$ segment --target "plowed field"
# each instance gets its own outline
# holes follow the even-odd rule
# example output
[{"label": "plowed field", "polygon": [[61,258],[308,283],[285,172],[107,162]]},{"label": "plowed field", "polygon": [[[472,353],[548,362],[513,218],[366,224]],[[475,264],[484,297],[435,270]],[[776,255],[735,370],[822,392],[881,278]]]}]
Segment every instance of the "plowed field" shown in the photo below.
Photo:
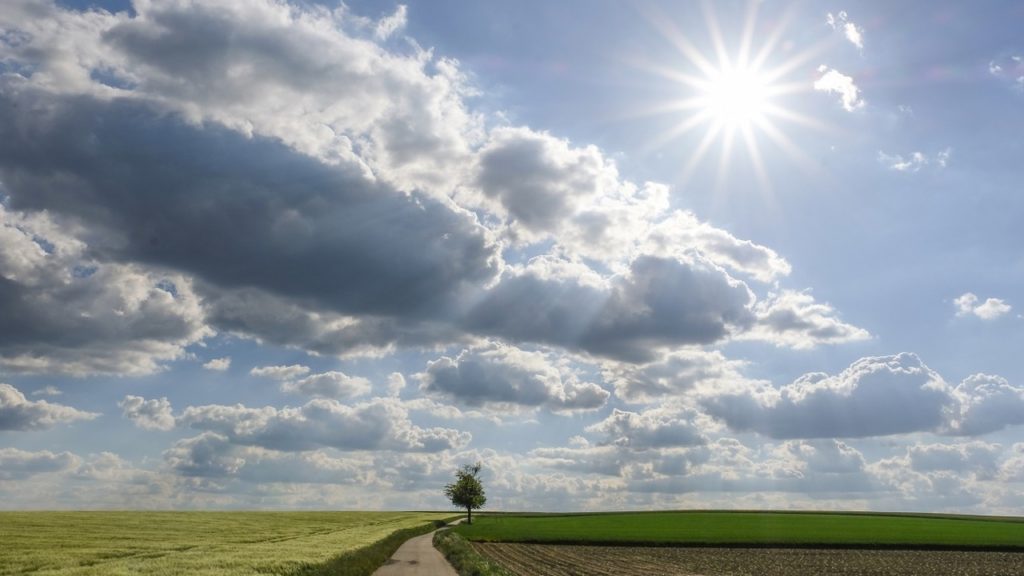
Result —
[{"label": "plowed field", "polygon": [[479,552],[523,576],[597,575],[601,576],[728,575],[773,576],[867,575],[922,576],[945,575],[968,576],[1024,575],[1024,553],[891,550],[853,550],[742,548],[698,548],[587,546],[502,543],[472,543]]}]

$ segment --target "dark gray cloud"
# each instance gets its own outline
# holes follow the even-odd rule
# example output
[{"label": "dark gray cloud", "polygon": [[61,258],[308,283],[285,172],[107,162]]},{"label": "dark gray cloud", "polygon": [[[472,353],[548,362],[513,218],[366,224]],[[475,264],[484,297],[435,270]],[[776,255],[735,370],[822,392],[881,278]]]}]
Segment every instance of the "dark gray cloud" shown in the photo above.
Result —
[{"label": "dark gray cloud", "polygon": [[46,214],[21,214],[0,205],[0,319],[0,366],[16,372],[86,374],[103,373],[136,374],[154,372],[162,361],[177,358],[184,354],[184,347],[206,336],[210,332],[204,323],[198,300],[188,280],[180,275],[147,269],[141,266],[97,262],[86,254],[86,246],[68,230],[63,229]]},{"label": "dark gray cloud", "polygon": [[902,353],[892,356],[862,358],[834,377],[821,373],[808,374],[789,384],[778,389],[765,385],[751,385],[750,389],[741,393],[726,392],[704,398],[701,403],[706,411],[738,431],[752,430],[773,438],[836,438],[878,436],[923,431],[938,431],[946,425],[949,413],[955,406],[950,387],[914,354]]},{"label": "dark gray cloud", "polygon": [[589,282],[586,277],[556,263],[551,270],[537,265],[505,276],[470,313],[466,322],[471,329],[519,341],[542,342],[629,361],[649,361],[658,356],[659,348],[689,344],[706,344],[722,340],[733,330],[739,330],[753,323],[753,314],[749,309],[751,294],[744,284],[731,278],[719,268],[697,257],[690,261],[641,255],[632,263],[628,272],[605,284]]},{"label": "dark gray cloud", "polygon": [[490,347],[464,351],[455,358],[445,356],[429,363],[425,371],[417,376],[421,381],[421,388],[426,392],[447,397],[465,405],[477,407],[487,405],[515,405],[529,407],[545,407],[552,410],[593,410],[603,406],[610,394],[596,384],[580,381],[572,372],[558,368],[544,353],[524,351],[510,346],[494,345]]},{"label": "dark gray cloud", "polygon": [[16,387],[0,382],[0,430],[22,431],[39,430],[49,428],[57,424],[68,423],[79,420],[90,420],[96,418],[99,414],[78,410],[74,408],[60,404],[51,403],[44,400],[30,401]]},{"label": "dark gray cloud", "polygon": [[126,100],[99,101],[87,98],[64,98],[8,86],[0,94],[0,170],[13,209],[48,210],[87,224],[90,230],[89,245],[102,256],[174,267],[224,287],[258,286],[267,291],[310,301],[330,309],[368,314],[437,314],[465,289],[490,279],[495,273],[495,250],[472,217],[428,197],[403,194],[344,167],[328,165],[266,138],[244,136],[212,125],[199,129],[138,102]]},{"label": "dark gray cloud", "polygon": [[366,450],[383,450],[432,452],[464,446],[472,437],[467,433],[445,428],[423,428],[413,425],[401,404],[393,399],[379,398],[350,407],[333,400],[315,399],[300,407],[279,409],[271,407],[251,408],[240,405],[189,406],[177,420],[178,424],[200,430],[214,432],[229,439],[232,443],[283,451],[306,451],[326,447],[349,451]]}]

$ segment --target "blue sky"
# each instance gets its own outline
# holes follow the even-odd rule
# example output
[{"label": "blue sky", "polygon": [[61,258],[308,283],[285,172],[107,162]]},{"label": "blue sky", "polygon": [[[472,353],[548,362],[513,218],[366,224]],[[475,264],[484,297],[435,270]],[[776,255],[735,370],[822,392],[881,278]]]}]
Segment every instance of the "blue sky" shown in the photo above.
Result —
[{"label": "blue sky", "polygon": [[874,509],[1020,514],[1024,473],[1024,372],[1020,366],[1024,273],[1020,232],[1024,66],[1016,3],[804,3],[430,2],[181,2],[14,2],[0,17],[0,502],[3,508],[442,508],[441,488],[461,463],[482,461],[490,506],[501,509],[581,510],[700,507]]}]

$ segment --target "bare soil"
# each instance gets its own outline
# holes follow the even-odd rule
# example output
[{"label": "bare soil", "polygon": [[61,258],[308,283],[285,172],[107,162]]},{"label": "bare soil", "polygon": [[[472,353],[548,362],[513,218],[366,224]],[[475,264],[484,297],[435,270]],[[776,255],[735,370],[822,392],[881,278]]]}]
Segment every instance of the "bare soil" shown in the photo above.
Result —
[{"label": "bare soil", "polygon": [[586,575],[611,576],[648,575],[652,576],[683,575],[818,576],[822,575],[893,576],[924,576],[945,575],[968,576],[1016,576],[1024,574],[1024,553],[998,552],[883,550],[746,548],[699,548],[588,546],[499,543],[472,543],[475,550],[523,576],[567,576]]}]

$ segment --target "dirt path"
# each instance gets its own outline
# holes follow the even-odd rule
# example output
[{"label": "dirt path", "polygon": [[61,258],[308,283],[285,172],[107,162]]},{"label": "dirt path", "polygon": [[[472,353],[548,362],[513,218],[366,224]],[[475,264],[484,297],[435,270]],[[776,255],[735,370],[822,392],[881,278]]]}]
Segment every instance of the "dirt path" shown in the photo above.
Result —
[{"label": "dirt path", "polygon": [[400,546],[388,561],[374,572],[372,576],[459,576],[439,551],[434,548],[432,542],[435,533],[431,533],[411,538]]}]

